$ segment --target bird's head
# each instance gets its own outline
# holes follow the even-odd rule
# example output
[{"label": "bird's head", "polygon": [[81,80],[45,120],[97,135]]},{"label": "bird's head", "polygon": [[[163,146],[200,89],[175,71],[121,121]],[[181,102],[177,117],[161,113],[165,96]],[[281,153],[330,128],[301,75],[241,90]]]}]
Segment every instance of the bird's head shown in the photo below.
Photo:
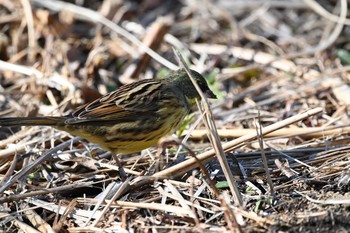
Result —
[{"label": "bird's head", "polygon": [[[200,96],[189,77],[185,69],[180,69],[176,71],[169,75],[172,83],[173,83],[175,87],[181,90],[181,91],[186,97],[190,102],[194,102],[195,98],[200,98]],[[199,73],[193,70],[190,70],[192,77],[194,78],[201,90],[206,96],[208,98],[216,99],[216,98],[215,94],[211,91],[206,81],[203,76]]]}]

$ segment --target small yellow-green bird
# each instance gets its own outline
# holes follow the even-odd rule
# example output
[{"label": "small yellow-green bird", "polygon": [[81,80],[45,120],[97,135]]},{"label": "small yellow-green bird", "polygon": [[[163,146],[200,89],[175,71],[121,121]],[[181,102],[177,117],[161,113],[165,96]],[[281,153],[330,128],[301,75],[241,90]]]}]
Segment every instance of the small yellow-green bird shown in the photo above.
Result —
[{"label": "small yellow-green bird", "polygon": [[[198,93],[184,69],[180,69],[171,73],[163,79],[157,80],[147,79],[125,85],[114,91],[99,98],[92,102],[79,107],[70,115],[59,117],[24,117],[0,118],[0,126],[35,126],[40,125],[47,126],[51,126],[57,129],[66,131],[76,136],[79,136],[99,145],[104,149],[112,152],[116,154],[128,154],[140,151],[151,146],[156,145],[160,138],[174,131],[180,126],[182,121],[195,103],[195,99],[200,97]],[[191,74],[195,79],[204,94],[209,98],[216,98],[212,91],[211,91],[202,75],[195,71],[191,70]]]}]

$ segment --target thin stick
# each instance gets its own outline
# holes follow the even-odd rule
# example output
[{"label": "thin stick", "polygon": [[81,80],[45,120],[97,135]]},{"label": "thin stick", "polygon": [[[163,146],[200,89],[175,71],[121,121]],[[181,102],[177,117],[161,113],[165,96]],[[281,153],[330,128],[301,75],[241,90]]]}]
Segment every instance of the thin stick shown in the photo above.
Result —
[{"label": "thin stick", "polygon": [[[328,20],[332,21],[336,23],[342,20],[338,15],[335,15],[329,12],[318,3],[317,1],[313,0],[304,0],[304,1],[314,12],[327,19]],[[350,19],[345,19],[344,22],[345,25],[350,26]]]},{"label": "thin stick", "polygon": [[268,184],[269,184],[271,196],[274,196],[275,194],[273,183],[271,177],[269,170],[268,164],[264,148],[264,144],[262,132],[262,125],[261,123],[260,112],[258,108],[258,122],[256,122],[256,132],[258,137],[257,137],[261,151],[261,155],[265,171]]},{"label": "thin stick", "polygon": [[212,144],[217,156],[217,158],[223,171],[228,183],[232,194],[234,199],[234,203],[240,205],[238,206],[243,206],[243,201],[235,180],[232,173],[229,165],[226,159],[226,157],[220,141],[219,135],[218,135],[215,123],[213,119],[212,113],[207,99],[194,79],[192,78],[191,73],[185,63],[183,58],[178,50],[174,49],[174,51],[180,63],[183,66],[201,97],[201,105],[197,104],[201,112],[205,118],[204,122],[206,126],[208,136],[209,136],[211,144]]},{"label": "thin stick", "polygon": [[34,23],[31,5],[30,4],[28,0],[21,0],[21,3],[23,8],[27,26],[28,36],[29,57],[29,61],[32,63],[36,62],[35,61],[35,53],[36,41],[35,36]]},{"label": "thin stick", "polygon": [[[316,138],[333,135],[348,134],[350,133],[350,125],[342,125],[340,126],[324,127],[302,128],[285,128],[274,131],[263,136],[271,138],[272,137],[292,137],[296,136],[307,139],[310,138]],[[237,138],[249,134],[253,133],[257,130],[253,129],[219,129],[218,131],[220,138]],[[182,132],[182,135],[186,135],[190,132],[190,139],[203,139],[207,138],[206,130],[197,129],[190,131],[186,130]]]},{"label": "thin stick", "polygon": [[52,188],[48,188],[40,190],[27,192],[27,193],[16,194],[2,197],[0,197],[0,203],[11,202],[19,200],[22,200],[26,198],[53,193],[58,193],[64,191],[78,189],[84,187],[90,187],[101,181],[97,182],[96,182],[90,181],[92,182],[83,182],[66,185]]}]

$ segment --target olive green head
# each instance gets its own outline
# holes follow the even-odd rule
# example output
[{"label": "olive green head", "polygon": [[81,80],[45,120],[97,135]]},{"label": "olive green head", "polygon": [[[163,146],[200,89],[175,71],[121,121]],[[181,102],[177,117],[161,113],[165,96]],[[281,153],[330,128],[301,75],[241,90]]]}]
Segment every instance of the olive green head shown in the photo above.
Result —
[{"label": "olive green head", "polygon": [[[169,78],[171,83],[177,88],[181,90],[181,91],[189,100],[193,100],[196,98],[200,98],[200,96],[189,77],[185,69],[180,69],[176,71],[175,71],[170,74],[169,74],[167,78]],[[207,98],[216,98],[215,94],[210,90],[206,81],[202,75],[197,72],[193,70],[190,70],[192,76],[196,81],[198,85]]]}]

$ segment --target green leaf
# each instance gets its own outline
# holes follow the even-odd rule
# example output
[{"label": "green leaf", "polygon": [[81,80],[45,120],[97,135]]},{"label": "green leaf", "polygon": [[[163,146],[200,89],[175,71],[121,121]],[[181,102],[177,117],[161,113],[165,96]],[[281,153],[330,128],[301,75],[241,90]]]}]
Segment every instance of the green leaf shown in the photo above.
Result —
[{"label": "green leaf", "polygon": [[335,54],[341,61],[343,65],[350,65],[350,54],[347,50],[341,49],[337,49],[335,52]]},{"label": "green leaf", "polygon": [[228,182],[226,181],[221,181],[219,182],[218,182],[215,184],[216,188],[220,189],[224,189],[229,188]]}]

